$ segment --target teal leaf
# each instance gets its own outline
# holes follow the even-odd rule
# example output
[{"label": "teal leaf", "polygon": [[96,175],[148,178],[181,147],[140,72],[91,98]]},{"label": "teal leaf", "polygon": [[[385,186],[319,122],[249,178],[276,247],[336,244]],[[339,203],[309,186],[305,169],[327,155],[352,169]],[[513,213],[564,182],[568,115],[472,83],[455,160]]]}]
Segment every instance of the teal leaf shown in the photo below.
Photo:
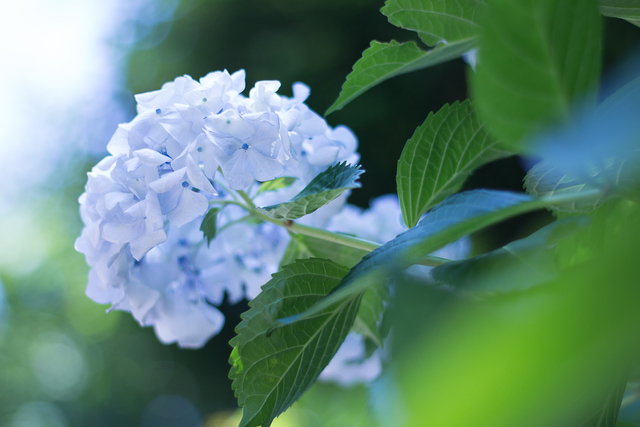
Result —
[{"label": "teal leaf", "polygon": [[523,290],[539,284],[553,280],[557,277],[553,247],[561,240],[575,233],[589,224],[589,219],[585,217],[570,217],[552,223],[542,228],[525,238],[514,241],[494,251],[464,260],[450,262],[434,268],[431,272],[433,278],[437,281],[452,285],[458,290],[474,292],[508,292],[516,290]]},{"label": "teal leaf", "polygon": [[207,241],[207,246],[209,246],[210,242],[215,238],[217,230],[217,215],[220,209],[216,208],[211,208],[206,214],[201,224],[200,229],[204,234]]},{"label": "teal leaf", "polygon": [[460,57],[461,55],[475,47],[475,40],[468,40],[449,44],[441,44],[429,51],[422,51],[414,42],[404,43],[399,43],[395,41],[388,43],[380,43],[372,40],[370,47],[364,51],[362,57],[354,64],[352,72],[348,75],[337,100],[330,106],[325,115],[341,109],[353,100],[368,90],[386,80],[399,75],[426,68]]},{"label": "teal leaf", "polygon": [[502,191],[474,190],[453,195],[432,209],[419,223],[416,227],[410,229],[366,256],[343,278],[339,286],[329,295],[317,304],[302,313],[279,320],[270,330],[313,317],[327,307],[340,302],[345,303],[354,299],[359,300],[362,293],[372,286],[418,262],[425,256],[444,246],[480,229],[516,215],[544,207],[547,203],[543,200],[536,200],[524,194]]},{"label": "teal leaf", "polygon": [[452,43],[470,39],[476,36],[479,30],[478,15],[484,8],[484,2],[480,0],[458,0],[454,1],[432,0],[387,0],[381,11],[388,19],[391,24],[404,29],[415,31],[426,44],[432,46],[440,42]]},{"label": "teal leaf", "polygon": [[288,202],[264,207],[256,208],[261,212],[274,219],[281,219],[294,220],[311,213],[332,201],[345,191],[349,189],[359,188],[360,184],[356,182],[357,178],[364,172],[358,165],[354,166],[349,165],[345,162],[330,167],[326,170],[318,175],[299,193]]},{"label": "teal leaf", "polygon": [[243,320],[236,328],[237,336],[229,342],[234,348],[230,360],[232,364],[230,375],[238,402],[244,413],[239,427],[269,426],[273,420],[294,402],[310,387],[330,361],[351,329],[361,300],[355,299],[329,307],[314,317],[291,327],[284,327],[267,336],[267,329],[278,318],[296,314],[310,307],[333,289],[347,272],[347,268],[328,260],[308,259],[285,266],[262,288],[262,292],[249,303],[251,308],[242,315]]},{"label": "teal leaf", "polygon": [[398,194],[405,224],[409,227],[413,227],[425,212],[460,189],[465,179],[479,166],[510,154],[500,148],[499,142],[487,132],[470,102],[466,101],[462,103],[457,102],[450,106],[446,105],[435,114],[431,113],[405,145],[398,163],[397,180]]},{"label": "teal leaf", "polygon": [[281,177],[268,181],[262,183],[258,191],[258,195],[264,192],[274,191],[291,186],[297,179],[296,177]]},{"label": "teal leaf", "polygon": [[601,65],[602,19],[598,11],[596,0],[496,0],[486,9],[479,41],[479,54],[477,71],[472,77],[471,86],[478,111],[487,124],[490,131],[518,152],[526,151],[526,137],[555,124],[568,122],[576,104],[580,107],[594,103]]},{"label": "teal leaf", "polygon": [[603,15],[616,18],[631,20],[640,20],[640,0],[600,0],[599,3],[600,7],[600,11]]},{"label": "teal leaf", "polygon": [[[350,268],[359,262],[369,252],[316,238],[299,234],[293,235],[280,264],[282,266],[292,263],[299,259],[318,258],[329,259],[343,266]],[[354,330],[364,336],[378,346],[382,346],[382,339],[378,325],[384,311],[383,303],[388,297],[388,288],[384,283],[371,288],[365,292],[354,325]]]}]

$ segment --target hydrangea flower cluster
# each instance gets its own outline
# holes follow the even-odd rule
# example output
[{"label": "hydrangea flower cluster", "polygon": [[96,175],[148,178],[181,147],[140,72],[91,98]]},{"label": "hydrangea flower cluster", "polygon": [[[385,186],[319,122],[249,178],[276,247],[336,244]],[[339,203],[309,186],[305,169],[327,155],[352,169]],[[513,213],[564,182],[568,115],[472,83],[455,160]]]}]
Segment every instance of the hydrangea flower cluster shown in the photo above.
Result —
[{"label": "hydrangea flower cluster", "polygon": [[[164,343],[176,342],[181,347],[199,348],[222,328],[225,318],[217,308],[226,294],[232,303],[244,298],[252,299],[276,270],[289,239],[287,230],[272,224],[243,221],[247,212],[235,205],[238,190],[246,190],[260,204],[283,203],[329,166],[342,161],[357,163],[357,140],[348,128],[341,126],[333,128],[303,103],[311,92],[303,83],[294,84],[292,98],[278,95],[279,81],[260,81],[244,97],[245,75],[243,70],[230,74],[225,70],[210,73],[198,81],[186,75],[164,84],[161,90],[136,95],[138,115],[130,122],[120,125],[107,146],[109,154],[88,173],[88,182],[79,200],[84,229],[75,244],[75,249],[84,254],[91,269],[86,293],[95,302],[111,305],[111,309],[129,311],[142,326],[153,326],[158,337]],[[219,208],[217,235],[208,245],[200,229],[203,217],[211,206]],[[343,205],[347,194],[300,221],[321,226]],[[259,182],[271,180],[281,176],[298,178],[293,185],[280,191],[255,195]]]}]

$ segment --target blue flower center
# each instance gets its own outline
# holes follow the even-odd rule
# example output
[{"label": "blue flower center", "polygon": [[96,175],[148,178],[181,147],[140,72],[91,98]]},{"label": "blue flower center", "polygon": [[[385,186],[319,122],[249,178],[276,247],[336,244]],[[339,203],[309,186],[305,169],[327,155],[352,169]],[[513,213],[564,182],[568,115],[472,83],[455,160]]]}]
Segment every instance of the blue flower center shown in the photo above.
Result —
[{"label": "blue flower center", "polygon": [[203,147],[198,147],[197,150],[198,152],[202,152],[203,151]]},{"label": "blue flower center", "polygon": [[186,181],[185,180],[182,184],[182,188],[183,187],[185,188],[189,186],[189,183]]},{"label": "blue flower center", "polygon": [[161,109],[159,108],[155,110],[156,114],[159,114],[157,115],[161,114]]},{"label": "blue flower center", "polygon": [[207,98],[206,97],[202,99],[202,102],[205,103],[207,102]]},{"label": "blue flower center", "polygon": [[249,146],[247,145],[249,144],[245,143],[240,147],[244,150],[247,150]]}]

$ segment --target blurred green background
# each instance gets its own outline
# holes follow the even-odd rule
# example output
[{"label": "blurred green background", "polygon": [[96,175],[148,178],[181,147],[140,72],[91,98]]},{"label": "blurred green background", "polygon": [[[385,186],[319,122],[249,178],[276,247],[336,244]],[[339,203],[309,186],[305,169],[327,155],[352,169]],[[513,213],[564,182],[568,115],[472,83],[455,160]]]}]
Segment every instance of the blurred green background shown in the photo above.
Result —
[{"label": "blurred green background", "polygon": [[[247,303],[221,307],[227,319],[223,331],[200,350],[184,350],[160,344],[150,328],[141,329],[129,313],[109,312],[83,295],[88,269],[82,256],[73,250],[73,242],[81,229],[77,201],[86,181],[86,173],[106,152],[105,147],[118,121],[129,121],[135,113],[133,94],[153,90],[184,73],[197,79],[213,70],[245,68],[248,88],[258,80],[273,79],[282,81],[282,95],[291,95],[291,84],[300,80],[312,87],[308,106],[322,114],[337,97],[346,75],[371,40],[420,41],[413,34],[391,26],[379,11],[382,0],[159,0],[145,4],[119,23],[105,42],[120,54],[114,67],[121,73],[107,109],[96,114],[95,123],[87,123],[80,133],[69,132],[57,144],[62,152],[76,138],[90,139],[93,149],[75,148],[33,195],[28,187],[3,205],[0,227],[0,279],[4,285],[0,329],[0,426],[231,426],[238,421],[235,401],[228,377],[229,340]],[[358,135],[363,168],[362,188],[353,192],[349,202],[365,207],[372,198],[395,191],[395,165],[405,142],[429,112],[467,96],[465,75],[473,71],[460,59],[436,67],[395,78],[361,96],[343,110],[328,116],[329,125],[346,124]],[[283,426],[374,426],[365,387],[343,390],[331,385],[318,384],[278,422]],[[526,235],[553,218],[544,212],[521,217],[473,236],[477,253]],[[496,162],[476,172],[464,188],[499,188],[521,191],[524,172],[516,158]],[[605,75],[640,42],[640,29],[624,22],[605,19]],[[9,141],[28,147],[28,141]]]}]

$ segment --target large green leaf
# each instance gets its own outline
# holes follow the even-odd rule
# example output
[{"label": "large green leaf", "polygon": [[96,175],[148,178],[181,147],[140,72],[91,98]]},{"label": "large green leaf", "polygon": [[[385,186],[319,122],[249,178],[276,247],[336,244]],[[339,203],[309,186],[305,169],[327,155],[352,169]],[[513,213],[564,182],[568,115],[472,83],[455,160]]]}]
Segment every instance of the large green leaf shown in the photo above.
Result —
[{"label": "large green leaf", "polygon": [[601,13],[606,16],[624,19],[635,20],[640,19],[640,0],[599,0],[600,8]]},{"label": "large green leaf", "polygon": [[434,268],[431,272],[433,278],[437,281],[449,284],[460,290],[475,292],[479,291],[488,292],[509,292],[515,290],[523,290],[538,284],[550,281],[557,277],[553,247],[561,240],[571,235],[589,223],[588,217],[571,217],[554,222],[540,229],[524,239],[516,240],[501,248],[469,259],[451,262]]},{"label": "large green leaf", "polygon": [[260,194],[264,192],[276,191],[282,188],[288,187],[292,185],[297,179],[296,177],[281,177],[264,182],[260,186],[257,194]]},{"label": "large green leaf", "polygon": [[327,115],[334,111],[341,109],[350,102],[371,88],[390,78],[403,74],[433,66],[459,57],[475,46],[475,39],[447,44],[441,44],[429,51],[423,51],[413,42],[399,44],[396,40],[389,43],[380,43],[372,40],[370,47],[363,52],[363,56],[354,64],[352,72],[348,75],[338,98],[324,114]]},{"label": "large green leaf", "polygon": [[440,42],[452,43],[473,38],[477,35],[479,29],[478,20],[478,14],[484,7],[484,2],[480,0],[458,0],[454,1],[432,0],[387,0],[381,12],[388,17],[390,23],[401,28],[416,31],[425,43],[432,46]]},{"label": "large green leaf", "polygon": [[472,77],[472,91],[477,102],[476,106],[492,132],[519,152],[526,148],[526,137],[554,124],[568,122],[574,106],[593,103],[601,66],[601,49],[602,27],[596,0],[495,0],[486,8],[479,42],[479,55],[477,71]]},{"label": "large green leaf", "polygon": [[242,315],[243,320],[236,328],[237,336],[229,342],[234,348],[230,360],[232,364],[230,375],[239,404],[244,409],[240,427],[269,426],[274,419],[291,405],[313,383],[328,364],[351,329],[359,307],[360,299],[354,299],[336,304],[319,313],[316,317],[299,323],[292,327],[284,327],[267,336],[267,330],[275,319],[296,314],[310,307],[333,289],[347,272],[347,268],[328,260],[308,259],[285,266],[263,287],[262,291],[250,304],[251,309]]},{"label": "large green leaf", "polygon": [[294,220],[311,213],[332,201],[345,191],[349,189],[359,188],[360,184],[356,182],[357,178],[364,172],[358,165],[354,166],[349,165],[345,162],[330,167],[326,170],[318,175],[299,193],[288,202],[264,207],[256,208],[261,212],[272,218],[281,219]]},{"label": "large green leaf", "polygon": [[[369,252],[316,238],[299,234],[293,235],[280,264],[282,266],[292,263],[297,259],[320,258],[329,259],[339,264],[349,268],[353,267]],[[359,311],[354,324],[354,329],[378,346],[382,346],[382,338],[378,326],[379,321],[384,310],[383,302],[388,298],[388,289],[385,283],[369,289],[364,293]]]},{"label": "large green leaf", "polygon": [[486,163],[510,154],[501,149],[497,140],[486,131],[469,101],[461,103],[457,102],[450,106],[446,105],[435,114],[431,113],[406,144],[398,162],[397,183],[399,198],[405,224],[412,228],[426,211],[460,189],[463,182],[474,169]]},{"label": "large green leaf", "polygon": [[302,313],[278,320],[270,330],[313,317],[335,303],[359,299],[368,288],[380,283],[388,277],[420,261],[421,258],[450,243],[459,239],[466,235],[510,217],[546,206],[547,202],[534,199],[524,194],[501,191],[475,190],[453,195],[431,210],[416,227],[410,229],[366,256],[343,278],[339,286],[329,295],[320,302]]}]

